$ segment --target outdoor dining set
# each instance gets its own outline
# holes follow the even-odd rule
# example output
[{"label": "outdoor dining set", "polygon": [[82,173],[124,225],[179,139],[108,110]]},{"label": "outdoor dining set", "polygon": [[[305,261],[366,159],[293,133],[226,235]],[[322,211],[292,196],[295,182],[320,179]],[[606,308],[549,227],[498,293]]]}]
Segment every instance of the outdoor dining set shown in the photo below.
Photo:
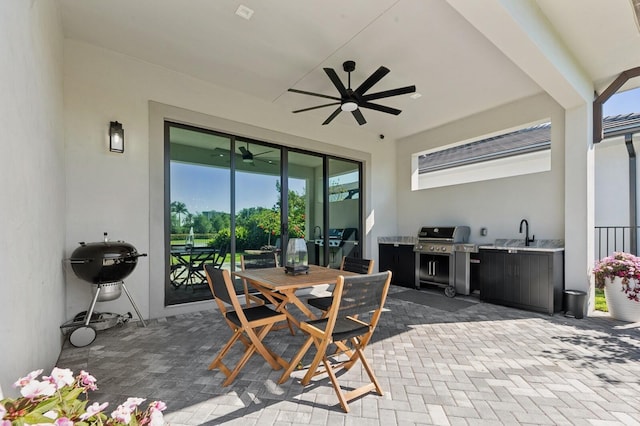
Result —
[{"label": "outdoor dining set", "polygon": [[[301,381],[302,385],[308,385],[316,375],[327,375],[338,398],[339,404],[345,412],[349,411],[348,401],[374,391],[379,395],[383,395],[383,391],[364,352],[365,348],[370,341],[383,309],[391,279],[391,272],[372,273],[373,261],[365,259],[343,258],[340,270],[310,264],[306,273],[295,274],[285,273],[284,267],[279,267],[275,252],[256,255],[243,255],[241,259],[241,270],[231,272],[207,262],[203,266],[204,274],[219,310],[232,332],[231,336],[208,367],[211,371],[216,368],[226,376],[222,386],[231,385],[252,356],[257,353],[275,370],[283,370],[277,383],[282,384],[289,380],[293,371],[300,368],[302,360],[313,345],[316,352]],[[264,340],[268,333],[279,328],[288,328],[291,334],[301,331],[305,339],[292,359],[286,360],[265,345]],[[336,372],[350,369],[360,361],[370,382],[346,392],[339,384]],[[328,283],[333,288],[330,296],[311,298],[303,301],[298,295],[297,291]],[[237,341],[244,346],[244,351],[239,359],[231,361],[230,351]],[[242,280],[244,295],[235,288],[232,276]],[[291,307],[302,313],[304,320],[293,314]]]}]

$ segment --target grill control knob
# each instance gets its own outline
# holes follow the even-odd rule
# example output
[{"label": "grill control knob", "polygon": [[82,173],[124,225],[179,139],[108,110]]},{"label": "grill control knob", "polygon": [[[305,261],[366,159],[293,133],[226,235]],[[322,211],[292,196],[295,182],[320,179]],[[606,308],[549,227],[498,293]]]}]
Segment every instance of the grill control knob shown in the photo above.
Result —
[{"label": "grill control knob", "polygon": [[434,251],[434,246],[430,246],[429,249],[432,251]]}]

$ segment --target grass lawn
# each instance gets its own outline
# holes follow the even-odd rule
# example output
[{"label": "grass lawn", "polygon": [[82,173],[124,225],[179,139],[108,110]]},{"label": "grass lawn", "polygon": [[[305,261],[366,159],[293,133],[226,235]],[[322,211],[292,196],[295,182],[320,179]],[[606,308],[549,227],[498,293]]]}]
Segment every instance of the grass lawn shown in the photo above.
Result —
[{"label": "grass lawn", "polygon": [[604,311],[604,312],[608,312],[608,308],[607,307],[603,289],[595,289],[595,310]]}]

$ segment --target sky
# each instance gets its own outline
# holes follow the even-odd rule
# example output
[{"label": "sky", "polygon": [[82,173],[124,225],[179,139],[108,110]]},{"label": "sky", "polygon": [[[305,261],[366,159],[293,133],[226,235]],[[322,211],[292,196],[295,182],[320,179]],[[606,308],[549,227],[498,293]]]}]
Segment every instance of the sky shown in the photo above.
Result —
[{"label": "sky", "polygon": [[[230,212],[230,170],[185,163],[171,162],[171,200],[185,203],[188,211],[193,214],[214,210],[226,212]],[[278,200],[279,195],[276,188],[276,183],[280,177],[240,172],[236,176],[236,211],[251,207],[261,207],[272,208]],[[289,179],[289,189],[301,194],[305,192],[305,181],[300,179]]]},{"label": "sky", "polygon": [[[190,164],[171,162],[171,187],[172,201],[179,201],[185,203],[189,212],[194,214],[212,210],[230,212],[230,174],[229,170]],[[236,177],[236,183],[238,194],[236,198],[236,211],[244,208],[258,206],[270,208],[276,204],[278,196],[276,188],[277,177],[258,174],[238,173]],[[603,113],[604,117],[634,112],[640,112],[640,88],[613,95],[603,106]],[[305,181],[298,179],[291,179],[289,183],[291,189],[300,194],[304,193]]]},{"label": "sky", "polygon": [[603,117],[624,114],[632,112],[640,112],[640,88],[615,94],[603,104]]}]

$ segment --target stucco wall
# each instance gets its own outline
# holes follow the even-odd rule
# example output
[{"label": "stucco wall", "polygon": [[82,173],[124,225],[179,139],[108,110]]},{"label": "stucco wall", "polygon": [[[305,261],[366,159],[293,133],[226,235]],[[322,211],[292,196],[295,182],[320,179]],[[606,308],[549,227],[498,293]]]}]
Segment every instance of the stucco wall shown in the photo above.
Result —
[{"label": "stucco wall", "polygon": [[[623,136],[603,141],[595,146],[595,226],[624,226],[629,225],[629,159]],[[634,140],[635,149],[639,150],[637,136]]]},{"label": "stucco wall", "polygon": [[[536,239],[564,239],[564,111],[546,95],[539,95],[454,122],[398,141],[397,163],[398,167],[398,204],[406,207],[398,211],[399,232],[404,235],[415,235],[420,226],[470,225],[471,229],[470,241],[477,243],[490,243],[499,238],[525,238],[518,230],[521,219],[526,218]],[[551,171],[431,189],[410,191],[411,154],[441,145],[462,141],[548,117],[552,119]],[[486,227],[488,231],[486,238],[480,235],[481,227]]]},{"label": "stucco wall", "polygon": [[2,154],[0,158],[0,197],[2,204],[0,219],[3,240],[0,256],[1,285],[0,306],[0,394],[16,395],[11,385],[16,379],[37,368],[43,368],[47,373],[58,358],[62,340],[59,326],[64,320],[65,289],[62,266],[65,226],[65,196],[62,77],[63,39],[56,4],[53,0],[28,1],[20,0],[3,0],[0,16],[0,91],[0,121]]},{"label": "stucco wall", "polygon": [[[157,174],[157,165],[162,156],[162,129],[150,116],[149,101],[165,106],[169,118],[222,131],[245,135],[321,152],[362,152],[371,158],[367,165],[366,183],[370,196],[366,200],[367,235],[365,253],[377,259],[376,236],[396,234],[395,179],[395,148],[393,140],[380,141],[378,135],[363,133],[359,127],[342,125],[321,126],[313,117],[301,115],[293,116],[290,111],[278,110],[271,103],[209,84],[181,74],[103,49],[71,40],[65,40],[65,120],[67,132],[67,155],[68,205],[66,250],[69,255],[80,241],[97,241],[105,230],[113,238],[126,240],[151,256],[141,259],[137,268],[127,279],[127,286],[145,317],[151,312],[150,295],[162,291],[160,264],[161,238],[158,227],[162,214],[155,194],[162,190],[162,176]],[[91,287],[67,273],[68,293],[66,314],[69,318],[88,307]],[[107,129],[110,120],[117,120],[123,123],[125,131],[125,153],[121,155],[108,152]],[[125,296],[114,301],[97,304],[97,311],[122,313],[132,310]],[[202,303],[187,309],[203,309]]]}]

